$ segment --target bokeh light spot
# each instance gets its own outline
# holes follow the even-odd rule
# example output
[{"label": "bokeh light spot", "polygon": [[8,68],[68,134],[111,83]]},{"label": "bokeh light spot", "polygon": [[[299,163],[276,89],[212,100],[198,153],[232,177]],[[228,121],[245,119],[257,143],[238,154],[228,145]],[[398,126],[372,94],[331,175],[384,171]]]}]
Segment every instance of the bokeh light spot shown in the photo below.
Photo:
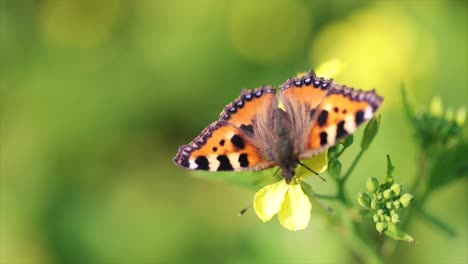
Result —
[{"label": "bokeh light spot", "polygon": [[367,89],[376,87],[386,98],[387,104],[391,102],[397,102],[399,89],[395,88],[404,80],[410,80],[428,74],[433,70],[436,59],[435,46],[433,39],[416,25],[408,16],[401,6],[397,6],[386,2],[381,2],[367,9],[359,11],[347,19],[341,21],[324,28],[319,34],[311,50],[311,61],[318,63],[336,58],[340,59],[348,66],[346,71],[340,71],[337,79],[350,85]]},{"label": "bokeh light spot", "polygon": [[48,0],[40,2],[39,22],[48,40],[64,45],[69,46],[83,48],[93,48],[105,41],[111,34],[119,17],[121,9],[121,4],[119,0],[103,0],[99,1],[87,0]]}]

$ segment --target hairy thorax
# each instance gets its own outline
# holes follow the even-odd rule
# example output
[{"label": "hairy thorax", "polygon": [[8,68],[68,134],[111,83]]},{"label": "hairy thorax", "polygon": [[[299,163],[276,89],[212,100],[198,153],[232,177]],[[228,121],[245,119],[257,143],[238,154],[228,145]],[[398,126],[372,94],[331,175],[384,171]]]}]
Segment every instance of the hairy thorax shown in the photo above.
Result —
[{"label": "hairy thorax", "polygon": [[273,152],[274,158],[277,163],[282,171],[282,175],[288,183],[289,183],[295,173],[295,169],[297,165],[298,158],[298,154],[293,140],[291,131],[293,128],[292,122],[286,112],[279,108],[274,111],[273,124],[273,130],[277,137],[277,142],[272,146],[274,150]]}]

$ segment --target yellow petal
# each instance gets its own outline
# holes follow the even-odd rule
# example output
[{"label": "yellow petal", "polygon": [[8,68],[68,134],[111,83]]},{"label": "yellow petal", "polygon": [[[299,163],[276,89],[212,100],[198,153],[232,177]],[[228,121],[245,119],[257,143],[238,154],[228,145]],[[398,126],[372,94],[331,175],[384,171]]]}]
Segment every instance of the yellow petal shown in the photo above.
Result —
[{"label": "yellow petal", "polygon": [[282,181],[272,184],[268,185],[263,188],[256,193],[254,199],[254,208],[257,215],[261,220],[265,222],[270,220],[274,215],[278,213],[284,200],[286,193],[288,189],[288,185],[284,180],[280,180]]},{"label": "yellow petal", "polygon": [[[313,170],[318,173],[320,173],[326,170],[328,165],[328,151],[326,150],[318,155],[306,160],[302,161],[304,164]],[[299,165],[296,172],[296,176],[304,178],[313,175],[310,171]]]},{"label": "yellow petal", "polygon": [[310,219],[310,212],[312,206],[308,197],[304,193],[301,188],[300,184],[290,184],[289,188],[283,203],[281,209],[278,214],[278,217],[281,224],[286,228],[293,231],[300,230],[306,228]]},{"label": "yellow petal", "polygon": [[325,62],[319,65],[316,70],[316,74],[319,76],[326,78],[330,78],[337,74],[341,69],[343,65],[341,61],[337,59],[333,59]]}]

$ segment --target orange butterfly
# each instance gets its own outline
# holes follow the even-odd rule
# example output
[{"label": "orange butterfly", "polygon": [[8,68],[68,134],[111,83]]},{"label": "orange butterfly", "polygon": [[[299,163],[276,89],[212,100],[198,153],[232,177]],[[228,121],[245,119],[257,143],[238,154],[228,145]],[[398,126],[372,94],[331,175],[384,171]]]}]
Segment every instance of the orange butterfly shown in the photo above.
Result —
[{"label": "orange butterfly", "polygon": [[[282,175],[289,184],[295,173],[295,169],[301,160],[309,158],[336,144],[339,140],[354,132],[364,121],[371,119],[384,99],[374,91],[364,91],[337,84],[333,79],[326,79],[316,76],[313,70],[306,75],[299,78],[290,78],[281,86],[277,98],[275,88],[271,86],[265,86],[252,90],[243,90],[240,96],[232,103],[226,106],[219,119],[203,130],[200,135],[188,144],[180,147],[173,161],[179,166],[194,170],[225,171],[258,171],[278,165],[282,171]],[[280,101],[284,107],[279,107]]]}]

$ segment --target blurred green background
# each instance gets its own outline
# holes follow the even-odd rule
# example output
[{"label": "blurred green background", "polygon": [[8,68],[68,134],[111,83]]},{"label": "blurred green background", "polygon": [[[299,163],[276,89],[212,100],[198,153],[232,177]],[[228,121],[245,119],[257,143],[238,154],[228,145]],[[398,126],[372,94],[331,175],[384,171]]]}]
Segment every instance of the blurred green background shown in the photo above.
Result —
[{"label": "blurred green background", "polygon": [[[314,203],[311,222],[306,231],[288,232],[274,220],[264,225],[251,210],[241,218],[237,216],[238,211],[250,203],[256,190],[198,178],[171,163],[179,145],[189,142],[207,125],[216,119],[223,107],[239,95],[241,88],[254,88],[264,84],[278,85],[298,72],[309,70],[330,59],[343,61],[343,68],[334,78],[338,82],[365,89],[375,88],[386,98],[382,108],[382,126],[378,137],[350,180],[352,195],[364,189],[367,176],[381,177],[385,172],[385,154],[391,154],[396,167],[396,180],[407,185],[411,183],[415,170],[415,143],[401,107],[400,82],[405,81],[413,101],[423,110],[433,96],[440,95],[446,105],[455,109],[468,102],[468,5],[463,1],[292,1],[280,0],[228,1],[206,0],[189,1],[113,0],[30,0],[14,1],[2,0],[0,6],[0,133],[0,203],[0,263],[173,263],[188,262],[211,263],[331,263],[349,261],[350,256],[337,231],[327,221],[327,213]],[[403,245],[401,261],[467,263],[468,227],[467,179],[441,189],[428,203],[430,211],[457,229],[457,237],[449,239],[423,221],[415,220],[408,231],[417,239],[417,244]],[[315,190],[325,192],[334,188],[330,182],[313,181]],[[356,151],[356,147],[344,156],[343,162],[346,167]]]}]

